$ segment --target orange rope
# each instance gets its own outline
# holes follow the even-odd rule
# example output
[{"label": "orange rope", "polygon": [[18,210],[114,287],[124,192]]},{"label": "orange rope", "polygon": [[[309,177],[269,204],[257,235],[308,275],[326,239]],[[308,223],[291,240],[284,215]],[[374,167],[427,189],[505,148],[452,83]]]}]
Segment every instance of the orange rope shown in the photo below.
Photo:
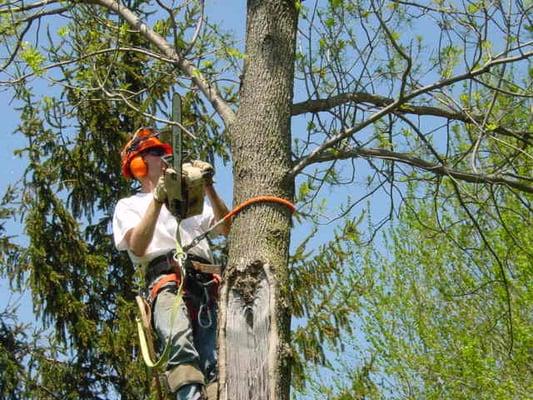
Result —
[{"label": "orange rope", "polygon": [[274,196],[257,196],[245,201],[236,207],[202,234],[197,236],[187,245],[182,248],[182,252],[186,252],[190,249],[195,246],[209,234],[210,232],[223,223],[231,219],[245,208],[255,203],[264,202],[271,202],[280,204],[286,206],[293,214],[296,210],[295,205],[289,201],[285,199]]},{"label": "orange rope", "polygon": [[294,204],[288,200],[279,197],[273,196],[258,196],[247,200],[242,203],[236,207],[223,218],[224,222],[232,218],[240,212],[245,208],[253,204],[261,202],[271,202],[280,204],[284,205],[289,209],[291,213],[295,212],[296,208]]}]

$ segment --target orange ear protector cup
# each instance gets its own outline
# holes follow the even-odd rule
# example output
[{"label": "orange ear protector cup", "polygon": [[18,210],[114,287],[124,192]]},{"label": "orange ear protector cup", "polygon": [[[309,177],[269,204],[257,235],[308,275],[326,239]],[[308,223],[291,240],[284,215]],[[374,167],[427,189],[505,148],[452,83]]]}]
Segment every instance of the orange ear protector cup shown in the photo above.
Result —
[{"label": "orange ear protector cup", "polygon": [[164,152],[165,155],[172,155],[172,149],[169,144],[162,142],[158,139],[159,132],[151,128],[140,128],[135,133],[132,138],[121,152],[121,159],[122,175],[127,178],[138,178],[146,176],[148,173],[148,168],[141,155],[142,152],[150,148],[161,148]]},{"label": "orange ear protector cup", "polygon": [[146,176],[148,173],[148,167],[147,165],[141,156],[135,156],[130,162],[129,168],[131,173],[133,177],[138,178]]}]

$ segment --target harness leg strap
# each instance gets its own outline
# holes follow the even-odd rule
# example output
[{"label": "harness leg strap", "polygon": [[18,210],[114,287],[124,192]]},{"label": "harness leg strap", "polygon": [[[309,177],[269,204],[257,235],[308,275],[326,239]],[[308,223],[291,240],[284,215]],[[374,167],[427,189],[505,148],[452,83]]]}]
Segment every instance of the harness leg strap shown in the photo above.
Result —
[{"label": "harness leg strap", "polygon": [[181,282],[181,277],[176,273],[170,273],[172,274],[167,274],[162,277],[152,288],[150,291],[150,299],[152,303],[154,302],[159,292],[167,283],[171,282],[175,282],[178,288]]}]

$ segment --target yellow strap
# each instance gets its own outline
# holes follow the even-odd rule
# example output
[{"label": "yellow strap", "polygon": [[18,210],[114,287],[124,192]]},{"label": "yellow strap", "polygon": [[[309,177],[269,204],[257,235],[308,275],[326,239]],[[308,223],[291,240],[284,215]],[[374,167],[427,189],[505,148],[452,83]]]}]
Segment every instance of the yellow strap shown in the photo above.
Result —
[{"label": "yellow strap", "polygon": [[[176,240],[176,247],[174,256],[174,260],[181,266],[183,265],[182,260],[183,262],[186,258],[186,254],[184,250],[181,245],[179,240]],[[179,230],[179,224],[177,229]]]},{"label": "yellow strap", "polygon": [[[142,356],[145,364],[150,368],[156,368],[162,363],[163,357],[160,358],[157,362],[153,362],[151,358],[146,337],[142,323],[138,317],[136,320],[137,324],[137,328],[139,339]],[[165,356],[166,348],[163,354]]]},{"label": "yellow strap", "polygon": [[150,368],[158,368],[167,363],[171,345],[170,347],[172,333],[178,309],[182,302],[183,282],[183,278],[180,283],[176,297],[176,300],[173,305],[171,312],[171,319],[169,336],[166,341],[165,347],[161,356],[157,361],[153,361],[150,353],[145,332],[145,329],[140,318],[136,317],[137,329],[140,343],[141,351],[145,364]]}]

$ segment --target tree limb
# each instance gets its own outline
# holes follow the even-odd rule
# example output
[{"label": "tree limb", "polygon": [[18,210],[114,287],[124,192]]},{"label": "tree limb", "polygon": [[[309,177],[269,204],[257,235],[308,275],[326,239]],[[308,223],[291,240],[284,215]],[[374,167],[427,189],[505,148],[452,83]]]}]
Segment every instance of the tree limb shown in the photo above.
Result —
[{"label": "tree limb", "polygon": [[2,8],[0,8],[0,14],[13,13],[17,13],[31,10],[37,8],[41,8],[51,4],[58,3],[62,1],[60,0],[45,0],[38,2],[21,6],[19,7],[13,7],[4,4]]},{"label": "tree limb", "polygon": [[533,55],[533,51],[528,52],[522,52],[518,55],[509,57],[502,57],[498,56],[489,60],[482,66],[478,68],[453,77],[436,82],[417,89],[393,101],[392,103],[377,111],[365,120],[350,128],[339,132],[333,136],[316,148],[306,157],[302,158],[298,161],[288,175],[294,177],[303,169],[308,165],[314,163],[316,159],[320,157],[322,153],[331,148],[344,139],[350,137],[361,130],[379,120],[386,115],[396,112],[401,106],[406,104],[410,100],[418,96],[453,84],[465,80],[472,79],[489,71],[494,67],[501,64],[514,62],[527,59]]},{"label": "tree limb", "polygon": [[[308,101],[293,104],[291,114],[295,116],[306,113],[314,113],[326,111],[349,102],[358,103],[366,103],[380,107],[384,107],[394,103],[394,99],[383,96],[370,94],[365,92],[352,92],[350,93],[344,93],[325,99],[308,100]],[[462,112],[431,106],[419,106],[411,104],[402,104],[393,112],[399,114],[411,114],[423,116],[433,116],[469,123],[473,122],[471,116],[477,122],[481,122],[483,118],[482,114],[477,115],[473,115]],[[497,126],[493,131],[508,136],[519,138],[528,136],[529,132],[519,132],[510,130],[501,126]]]},{"label": "tree limb", "polygon": [[74,5],[70,5],[66,7],[62,7],[49,10],[43,10],[37,13],[28,16],[19,20],[12,22],[16,25],[17,24],[26,22],[44,17],[46,16],[60,14],[66,11],[69,11],[73,6]]},{"label": "tree limb", "polygon": [[389,150],[376,148],[367,149],[361,148],[357,148],[343,151],[333,151],[322,154],[314,159],[314,163],[326,162],[335,160],[355,158],[359,157],[368,158],[376,158],[400,162],[418,168],[428,171],[441,176],[449,176],[462,181],[474,183],[484,183],[509,186],[526,193],[533,193],[533,186],[527,184],[518,180],[513,180],[501,175],[493,175],[477,174],[453,169],[441,164],[432,163],[407,153],[394,152]]},{"label": "tree limb", "polygon": [[160,35],[153,30],[128,8],[114,0],[87,0],[86,3],[91,4],[97,4],[117,13],[131,26],[136,29],[151,43],[155,46],[167,57],[175,61],[173,63],[193,81],[207,98],[223,120],[226,126],[230,126],[235,117],[234,111],[229,106],[218,92],[217,88],[212,85],[190,61],[180,56],[164,37]]},{"label": "tree limb", "polygon": [[[79,57],[51,64],[41,67],[41,71],[44,71],[75,63],[76,63],[85,59],[108,53],[119,52],[133,52],[145,55],[149,57],[163,61],[172,63],[173,60],[141,48],[129,47],[116,47],[114,48],[110,48],[98,50],[90,53],[85,54]],[[30,72],[15,79],[4,81],[0,80],[0,85],[10,85],[17,84],[35,75],[35,72]]]}]

